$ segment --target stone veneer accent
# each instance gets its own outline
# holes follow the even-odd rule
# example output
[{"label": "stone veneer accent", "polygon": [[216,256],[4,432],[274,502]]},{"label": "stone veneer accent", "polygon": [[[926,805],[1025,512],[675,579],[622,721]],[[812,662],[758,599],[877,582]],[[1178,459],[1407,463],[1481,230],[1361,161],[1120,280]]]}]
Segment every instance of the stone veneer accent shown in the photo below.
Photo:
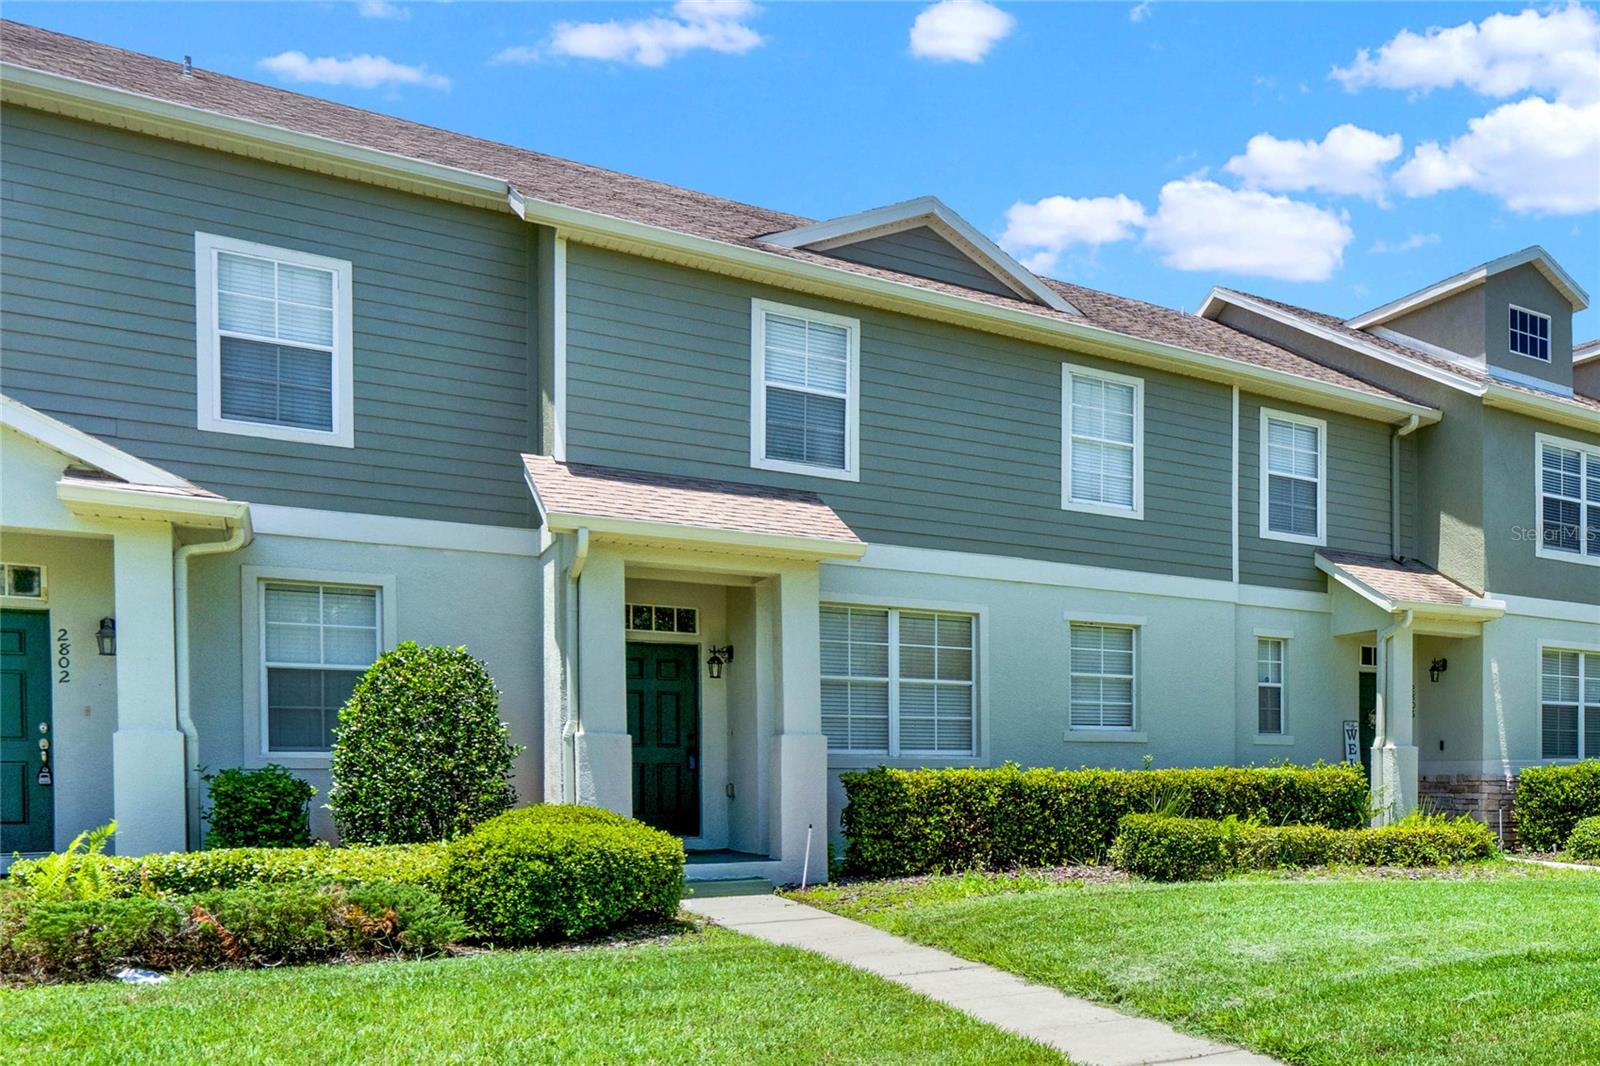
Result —
[{"label": "stone veneer accent", "polygon": [[1419,800],[1426,809],[1453,816],[1465,814],[1485,823],[1499,834],[1503,846],[1514,847],[1517,843],[1513,803],[1516,787],[1516,777],[1478,774],[1423,774],[1419,781]]}]

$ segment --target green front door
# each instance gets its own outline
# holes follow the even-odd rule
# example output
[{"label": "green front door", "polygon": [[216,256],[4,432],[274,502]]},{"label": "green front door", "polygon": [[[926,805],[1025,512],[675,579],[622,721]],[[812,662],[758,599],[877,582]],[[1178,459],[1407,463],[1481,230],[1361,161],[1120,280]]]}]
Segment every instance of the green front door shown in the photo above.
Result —
[{"label": "green front door", "polygon": [[628,729],[632,738],[633,816],[652,826],[678,836],[697,836],[700,830],[699,753],[698,649],[694,646],[629,642],[626,651]]},{"label": "green front door", "polygon": [[1375,742],[1376,734],[1377,675],[1373,672],[1362,672],[1359,677],[1358,716],[1358,729],[1360,752],[1360,758],[1370,781],[1372,756],[1371,750]]},{"label": "green front door", "polygon": [[51,687],[48,615],[42,612],[0,611],[0,855],[53,850],[53,803],[50,777],[41,775],[50,749],[40,746],[51,741]]}]

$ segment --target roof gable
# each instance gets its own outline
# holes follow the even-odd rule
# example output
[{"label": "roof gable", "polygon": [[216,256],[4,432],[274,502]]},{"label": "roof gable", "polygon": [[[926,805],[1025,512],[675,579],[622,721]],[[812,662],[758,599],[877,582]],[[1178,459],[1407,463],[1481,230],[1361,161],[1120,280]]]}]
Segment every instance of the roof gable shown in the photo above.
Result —
[{"label": "roof gable", "polygon": [[[761,243],[778,247],[830,253],[836,257],[877,265],[888,250],[882,246],[885,238],[909,233],[894,256],[901,260],[893,269],[949,283],[957,256],[1003,287],[1002,291],[1065,313],[1080,314],[1077,309],[936,197],[926,196],[822,222],[812,223],[760,237]],[[996,290],[958,281],[954,282],[992,292]],[[858,258],[865,245],[871,258]],[[940,243],[930,245],[929,236]]]},{"label": "roof gable", "polygon": [[1481,264],[1362,314],[1346,320],[1345,324],[1356,329],[1369,329],[1484,283],[1491,277],[1527,264],[1533,265],[1576,311],[1588,307],[1588,295],[1566,271],[1541,247],[1536,245]]},{"label": "roof gable", "polygon": [[0,423],[83,465],[110,475],[123,482],[186,491],[199,491],[188,481],[119,449],[8,396],[0,395]]}]

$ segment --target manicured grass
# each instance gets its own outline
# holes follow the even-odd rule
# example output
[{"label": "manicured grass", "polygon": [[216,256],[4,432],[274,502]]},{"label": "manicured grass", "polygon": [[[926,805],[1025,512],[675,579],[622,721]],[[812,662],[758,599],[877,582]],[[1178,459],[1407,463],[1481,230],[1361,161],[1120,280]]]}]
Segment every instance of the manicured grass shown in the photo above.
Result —
[{"label": "manicured grass", "polygon": [[1302,1065],[1384,1063],[1414,1066],[1600,1063],[1600,874],[1493,863],[1461,871],[1411,877],[1325,876],[1307,879],[1257,877],[1215,883],[1052,886],[1030,877],[1005,894],[1006,878],[938,878],[919,885],[860,885],[815,889],[801,898],[903,935],[1065,990]]},{"label": "manicured grass", "polygon": [[877,978],[807,954],[713,929],[642,946],[511,952],[445,960],[204,973],[146,987],[104,984],[0,990],[0,1061],[300,1063],[477,1062],[650,1063],[1063,1063],[1057,1053],[993,1029]]}]

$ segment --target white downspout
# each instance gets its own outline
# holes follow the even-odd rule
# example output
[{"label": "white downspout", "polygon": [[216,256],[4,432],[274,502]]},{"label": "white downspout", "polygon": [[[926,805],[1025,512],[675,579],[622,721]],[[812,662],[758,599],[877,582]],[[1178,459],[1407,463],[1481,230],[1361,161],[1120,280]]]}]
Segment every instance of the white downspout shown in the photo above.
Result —
[{"label": "white downspout", "polygon": [[1400,548],[1401,534],[1401,480],[1400,439],[1415,431],[1420,426],[1420,416],[1413,414],[1404,425],[1397,428],[1391,439],[1391,557],[1398,562],[1402,559]]},{"label": "white downspout", "polygon": [[175,551],[173,572],[175,633],[174,657],[178,724],[185,738],[185,829],[187,846],[192,848],[196,842],[189,836],[190,817],[199,793],[199,740],[190,702],[190,620],[188,606],[188,562],[193,556],[229,553],[245,546],[254,537],[247,509],[227,537],[223,540],[182,545]]},{"label": "white downspout", "polygon": [[568,711],[562,729],[563,782],[562,786],[563,802],[577,803],[576,772],[576,737],[580,724],[579,684],[577,671],[581,668],[578,646],[580,579],[590,549],[590,531],[586,526],[576,530],[574,557],[569,567],[565,622],[565,694]]}]

